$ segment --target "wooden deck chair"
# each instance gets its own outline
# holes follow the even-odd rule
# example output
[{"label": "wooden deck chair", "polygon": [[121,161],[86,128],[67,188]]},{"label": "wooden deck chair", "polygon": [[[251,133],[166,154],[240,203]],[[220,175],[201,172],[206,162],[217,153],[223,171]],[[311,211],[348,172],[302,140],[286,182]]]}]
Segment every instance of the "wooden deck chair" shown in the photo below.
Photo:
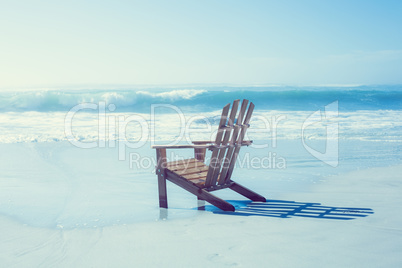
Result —
[{"label": "wooden deck chair", "polygon": [[[222,113],[218,130],[215,141],[194,141],[192,145],[176,145],[172,146],[156,145],[151,147],[156,149],[157,161],[156,173],[158,177],[159,199],[159,204],[161,208],[168,208],[167,198],[166,181],[167,179],[193,194],[197,196],[199,200],[204,200],[225,211],[235,211],[234,206],[209,192],[221,189],[229,188],[254,201],[267,202],[264,197],[231,180],[232,174],[239,151],[241,146],[250,145],[253,141],[243,141],[255,105],[247,100],[243,100],[239,111],[239,106],[240,100],[235,100],[230,111],[230,103],[224,106]],[[167,162],[166,157],[166,149],[177,149],[180,148],[194,148],[195,158],[171,162]],[[212,150],[212,154],[209,166],[204,163],[206,151],[206,149]]]}]

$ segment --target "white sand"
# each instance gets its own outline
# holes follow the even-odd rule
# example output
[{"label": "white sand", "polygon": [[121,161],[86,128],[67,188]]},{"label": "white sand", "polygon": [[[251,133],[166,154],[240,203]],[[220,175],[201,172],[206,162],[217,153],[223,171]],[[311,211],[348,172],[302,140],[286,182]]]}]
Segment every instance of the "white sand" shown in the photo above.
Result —
[{"label": "white sand", "polygon": [[[303,169],[302,174],[294,180],[274,180],[266,170],[267,178],[258,178],[259,171],[239,171],[240,176],[248,172],[251,178],[241,178],[240,182],[269,198],[290,201],[320,203],[319,208],[328,211],[328,206],[334,208],[349,207],[338,214],[340,218],[351,218],[351,220],[325,219],[318,217],[316,213],[307,214],[308,209],[296,216],[288,212],[273,213],[272,208],[264,207],[256,213],[257,203],[246,206],[241,196],[229,191],[222,191],[219,195],[228,200],[238,200],[236,214],[220,214],[217,209],[207,205],[207,211],[197,211],[195,197],[170,184],[168,189],[169,205],[167,220],[159,220],[156,177],[149,170],[129,170],[127,162],[111,161],[116,158],[113,150],[79,150],[62,143],[34,144],[1,144],[0,165],[0,263],[2,267],[220,267],[224,266],[267,267],[402,267],[400,249],[402,245],[402,217],[399,212],[402,202],[402,166],[381,167],[330,175],[326,173],[318,175],[319,180],[299,180],[306,174],[315,172],[315,169]],[[280,175],[295,176],[291,168]],[[145,148],[142,153],[152,155],[152,150]],[[240,213],[257,214],[253,216],[241,216]],[[372,209],[373,214],[368,214],[366,209]],[[286,187],[292,185],[302,186],[298,188]],[[272,217],[279,214],[285,217]]]}]

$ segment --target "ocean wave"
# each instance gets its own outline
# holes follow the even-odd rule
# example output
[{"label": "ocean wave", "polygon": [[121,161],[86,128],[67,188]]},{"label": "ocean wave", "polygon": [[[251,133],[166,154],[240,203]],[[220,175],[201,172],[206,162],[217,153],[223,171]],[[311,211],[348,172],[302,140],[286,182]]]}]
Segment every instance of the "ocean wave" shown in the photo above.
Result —
[{"label": "ocean wave", "polygon": [[41,112],[56,111],[67,111],[77,105],[83,103],[97,103],[104,102],[106,105],[113,104],[122,111],[134,111],[143,109],[153,103],[168,103],[170,104],[183,102],[188,103],[195,97],[203,94],[207,92],[206,90],[182,89],[163,92],[121,90],[113,91],[98,90],[76,91],[60,91],[52,90],[32,91],[6,92],[0,93],[0,111],[6,112],[11,111],[37,111]]},{"label": "ocean wave", "polygon": [[188,108],[194,111],[204,111],[217,110],[227,103],[231,102],[235,99],[248,99],[254,102],[259,109],[268,110],[287,110],[294,111],[317,110],[334,101],[338,101],[340,110],[348,111],[365,110],[402,110],[402,87],[391,86],[387,87],[365,87],[342,88],[326,87],[293,87],[275,88],[269,87],[265,88],[245,87],[241,89],[237,87],[208,88],[200,89],[178,89],[158,90],[154,89],[144,90],[46,90],[7,92],[0,92],[0,112],[12,112],[37,111],[41,112],[56,111],[67,111],[80,103],[95,103],[104,102],[108,105],[114,104],[117,112],[134,111],[141,112],[149,110],[151,104],[171,104],[183,108]]}]

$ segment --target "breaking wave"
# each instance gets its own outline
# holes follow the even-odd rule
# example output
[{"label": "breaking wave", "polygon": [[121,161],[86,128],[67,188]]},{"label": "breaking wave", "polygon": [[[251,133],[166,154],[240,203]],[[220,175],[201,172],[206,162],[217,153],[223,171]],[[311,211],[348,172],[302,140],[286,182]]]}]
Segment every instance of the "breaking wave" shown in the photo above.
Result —
[{"label": "breaking wave", "polygon": [[351,88],[317,87],[280,87],[276,88],[268,87],[224,87],[218,88],[208,87],[201,89],[145,90],[45,90],[6,92],[0,92],[0,112],[12,112],[35,111],[39,112],[60,111],[67,111],[76,105],[83,103],[95,103],[104,102],[108,105],[115,104],[117,112],[134,111],[148,111],[151,104],[170,104],[185,108],[190,108],[194,111],[203,111],[211,109],[220,109],[223,105],[236,99],[246,98],[254,102],[259,109],[272,110],[316,110],[334,101],[338,101],[340,110],[350,111],[359,110],[402,110],[402,86],[395,86],[373,87],[363,86]]}]

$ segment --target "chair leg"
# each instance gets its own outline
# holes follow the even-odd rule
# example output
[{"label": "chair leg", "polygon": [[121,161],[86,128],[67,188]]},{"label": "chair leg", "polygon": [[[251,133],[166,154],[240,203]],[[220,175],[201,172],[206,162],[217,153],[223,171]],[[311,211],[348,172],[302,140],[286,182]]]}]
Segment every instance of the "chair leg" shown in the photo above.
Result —
[{"label": "chair leg", "polygon": [[200,188],[194,184],[185,180],[178,175],[168,170],[167,176],[169,180],[179,186],[193,194],[197,196],[198,199],[201,199],[225,211],[235,211],[235,207],[229,203],[224,200],[213,195],[207,191],[201,188]]},{"label": "chair leg", "polygon": [[166,220],[168,217],[168,209],[164,208],[160,208],[160,212],[159,217],[160,220]]},{"label": "chair leg", "polygon": [[198,196],[197,197],[197,202],[198,210],[205,210],[205,200],[204,200]]},{"label": "chair leg", "polygon": [[240,194],[248,198],[253,201],[255,201],[266,202],[266,198],[253,191],[239,184],[234,182],[229,188]]},{"label": "chair leg", "polygon": [[235,211],[235,207],[229,203],[222,199],[215,196],[208,192],[204,190],[202,190],[200,196],[197,194],[198,199],[200,199],[204,200],[221,209],[221,210],[228,211]]},{"label": "chair leg", "polygon": [[158,181],[159,199],[159,204],[160,208],[168,208],[167,196],[166,181],[165,176],[164,178],[163,174],[158,174]]},{"label": "chair leg", "polygon": [[168,208],[167,198],[166,181],[165,165],[166,163],[166,148],[156,149],[156,155],[158,163],[156,169],[156,173],[158,177],[158,181],[159,199],[159,204],[160,208]]}]

